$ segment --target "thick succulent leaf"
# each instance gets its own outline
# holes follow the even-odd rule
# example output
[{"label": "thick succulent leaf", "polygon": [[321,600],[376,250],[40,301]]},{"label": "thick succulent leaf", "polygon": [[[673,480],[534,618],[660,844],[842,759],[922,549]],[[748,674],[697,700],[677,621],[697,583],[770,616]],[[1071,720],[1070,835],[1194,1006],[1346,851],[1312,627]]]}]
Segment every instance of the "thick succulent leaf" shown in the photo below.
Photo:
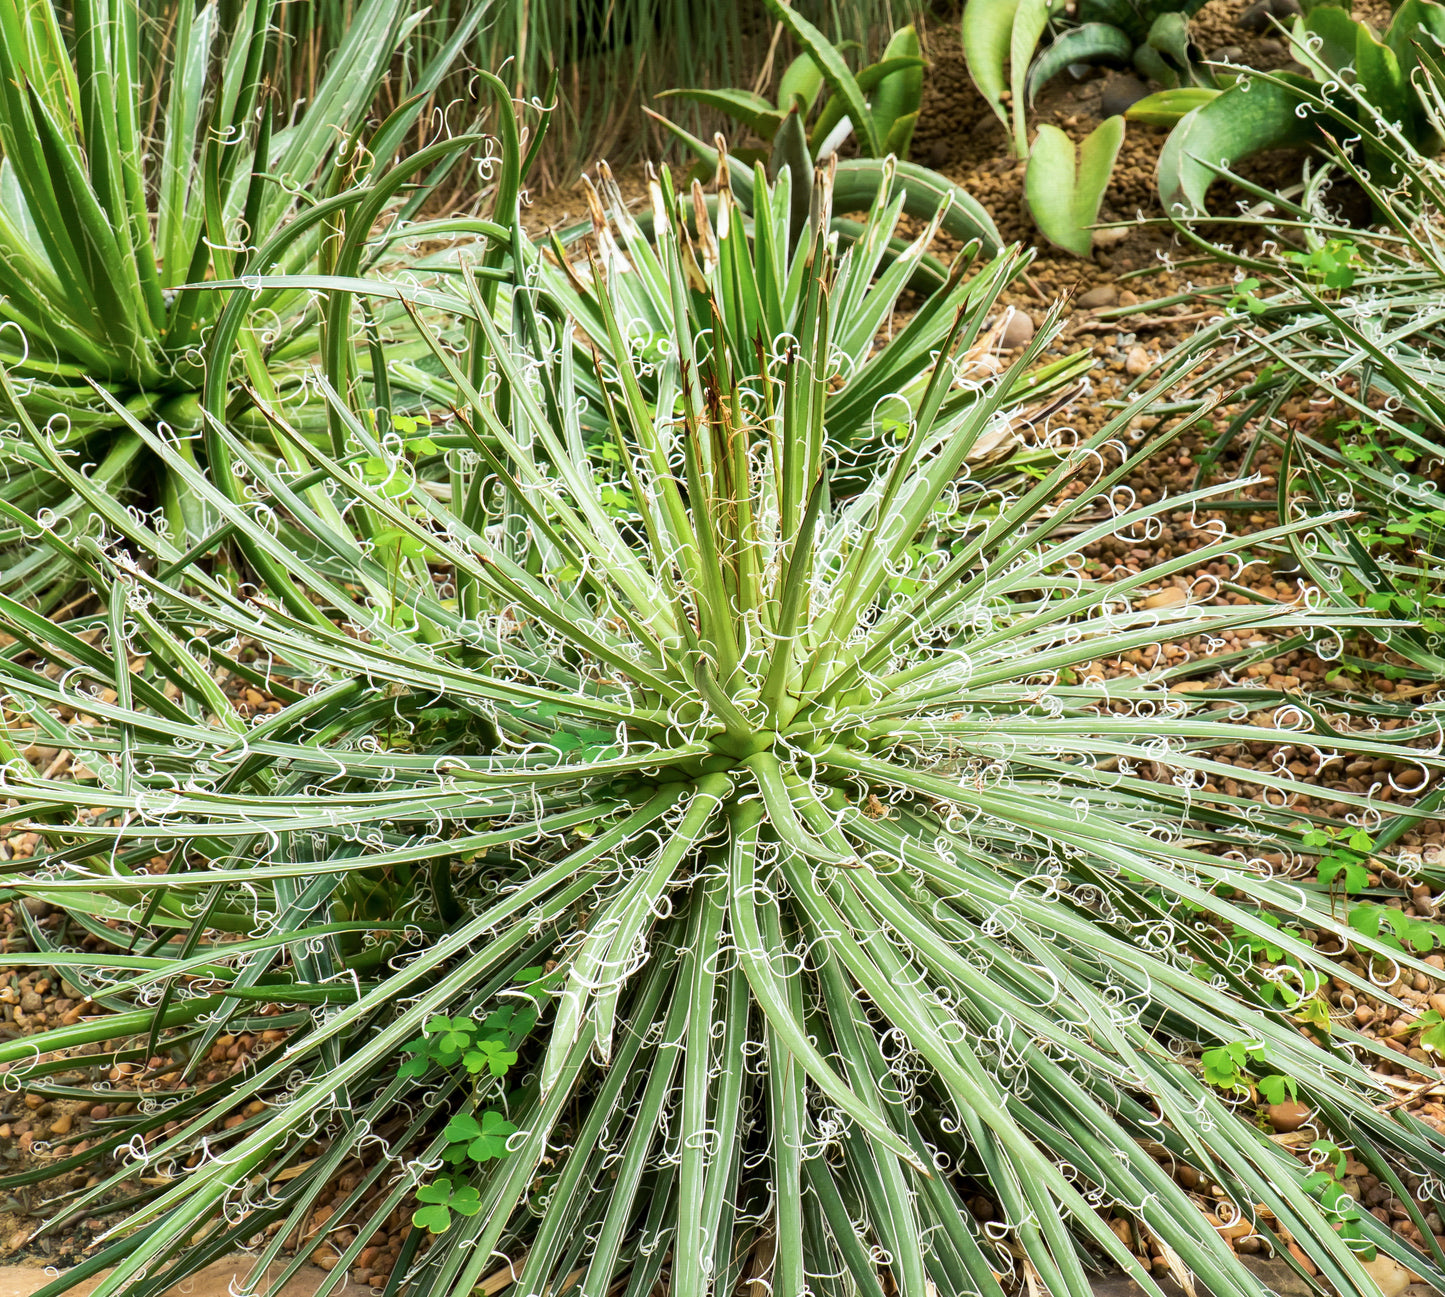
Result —
[{"label": "thick succulent leaf", "polygon": [[[809,134],[809,148],[818,161],[831,155],[853,129],[848,103],[842,95],[833,92],[824,104]],[[857,76],[858,89],[867,96],[897,76],[907,76],[917,69],[918,93],[914,98],[915,104],[921,100],[921,69],[925,66],[923,60],[915,56],[892,56],[864,69]],[[891,108],[880,117],[877,108],[876,103],[871,110],[880,136],[885,134],[886,117]],[[877,156],[884,156],[889,150],[883,147]]]},{"label": "thick succulent leaf", "polygon": [[1065,31],[1057,37],[1037,56],[1028,72],[1027,99],[1031,106],[1040,89],[1068,66],[1075,63],[1112,62],[1127,64],[1134,50],[1134,42],[1118,28],[1106,23],[1088,23]]},{"label": "thick succulent leaf", "polygon": [[1060,128],[1043,123],[1036,134],[1025,177],[1025,194],[1032,215],[1041,232],[1056,245],[1081,257],[1089,254],[1094,236],[1090,227],[1095,219],[1126,129],[1123,117],[1116,115],[1105,120],[1086,137],[1076,152],[1073,142]]},{"label": "thick succulent leaf", "polygon": [[1219,167],[1228,168],[1265,149],[1308,146],[1320,141],[1320,124],[1316,112],[1306,106],[1303,117],[1298,110],[1308,102],[1298,91],[1313,94],[1317,88],[1308,79],[1284,72],[1272,78],[1245,77],[1181,119],[1166,141],[1158,162],[1159,192],[1166,212],[1202,213],[1206,193]]},{"label": "thick succulent leaf", "polygon": [[1445,6],[1438,0],[1404,0],[1396,9],[1383,40],[1394,52],[1407,79],[1418,62],[1417,49],[1423,49],[1435,57],[1439,57],[1441,45],[1445,45]]},{"label": "thick succulent leaf", "polygon": [[1170,66],[1181,77],[1192,76],[1192,45],[1187,21],[1181,13],[1171,12],[1159,16],[1151,25],[1148,36],[1147,45],[1164,57]]},{"label": "thick succulent leaf", "polygon": [[884,154],[905,159],[910,149],[912,137],[919,117],[919,111],[913,111],[894,119],[884,143]]},{"label": "thick succulent leaf", "polygon": [[[1355,56],[1355,77],[1365,99],[1380,113],[1382,120],[1403,125],[1412,138],[1417,138],[1422,117],[1418,93],[1410,83],[1399,58],[1390,46],[1375,40],[1365,24],[1359,24]],[[1389,183],[1389,162],[1376,151],[1366,149],[1367,165],[1377,180]]]},{"label": "thick succulent leaf", "polygon": [[[914,163],[899,159],[896,163],[896,185],[904,196],[904,212],[920,220],[928,221],[947,203],[941,228],[965,243],[977,238],[986,257],[996,255],[1002,248],[1002,238],[985,208],[964,189],[940,174]],[[841,214],[866,208],[877,193],[884,174],[884,162],[876,159],[846,159],[838,164],[833,197],[833,209]]]},{"label": "thick succulent leaf", "polygon": [[1316,8],[1306,16],[1295,21],[1290,30],[1290,55],[1320,81],[1325,80],[1353,64],[1358,36],[1364,26],[1350,17],[1345,10],[1333,5],[1324,5]]},{"label": "thick succulent leaf", "polygon": [[822,74],[817,63],[810,53],[802,53],[792,60],[780,78],[777,108],[784,112],[799,102],[804,113],[811,110],[824,83]]},{"label": "thick succulent leaf", "polygon": [[1081,23],[1105,23],[1116,27],[1129,37],[1133,46],[1144,42],[1153,15],[1133,0],[1078,0],[1077,17]]},{"label": "thick succulent leaf", "polygon": [[1182,78],[1172,63],[1154,47],[1146,43],[1136,47],[1132,59],[1135,70],[1146,81],[1154,81],[1168,88],[1177,88]]},{"label": "thick succulent leaf", "polygon": [[1008,87],[1006,69],[1011,46],[1011,34],[1019,0],[966,0],[961,27],[963,49],[970,75],[977,89],[1007,129],[1009,116],[1001,98]]},{"label": "thick succulent leaf", "polygon": [[1028,153],[1026,109],[1029,71],[1040,39],[1047,25],[1050,13],[1049,0],[1020,0],[1011,30],[1009,47],[1011,108],[1015,157],[1026,158]]},{"label": "thick succulent leaf", "polygon": [[[918,35],[913,25],[909,24],[893,34],[884,52],[883,65],[891,68],[878,81],[872,95],[872,112],[882,143],[882,153],[905,157],[921,105],[923,90],[923,63]],[[893,60],[908,60],[907,65],[894,65]]]}]

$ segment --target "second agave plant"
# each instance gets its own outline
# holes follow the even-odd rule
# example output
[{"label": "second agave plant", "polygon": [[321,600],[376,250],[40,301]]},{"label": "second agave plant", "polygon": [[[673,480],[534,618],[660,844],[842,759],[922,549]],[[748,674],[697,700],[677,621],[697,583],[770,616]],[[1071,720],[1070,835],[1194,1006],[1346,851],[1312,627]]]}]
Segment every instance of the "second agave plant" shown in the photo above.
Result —
[{"label": "second agave plant", "polygon": [[[706,367],[679,311],[667,347],[640,359],[602,290],[598,368],[611,457],[583,445],[569,320],[521,289],[505,337],[481,293],[467,294],[476,343],[465,371],[418,310],[417,326],[463,397],[429,453],[449,456],[451,482],[417,481],[414,447],[382,439],[331,383],[339,451],[293,438],[301,467],[260,455],[220,426],[213,447],[243,495],[223,493],[136,420],[134,430],[254,550],[286,558],[285,584],[235,592],[136,518],[112,510],[113,537],[84,551],[105,606],[61,628],[5,603],[1,685],[13,712],[10,742],[65,743],[74,778],[43,778],[12,751],[3,790],[40,835],[36,858],[4,866],[14,886],[61,907],[94,948],[64,951],[38,926],[43,955],[114,1015],[0,1047],[15,1084],[36,1094],[81,1086],[72,1047],[108,1041],[99,1061],[147,1059],[134,1112],[54,1166],[102,1172],[63,1212],[126,1207],[97,1293],[148,1297],[247,1239],[273,1260],[345,1168],[331,1292],[396,1211],[412,1214],[394,1290],[438,1297],[512,1279],[520,1292],[723,1294],[751,1279],[783,1297],[806,1293],[1089,1297],[1091,1270],[1116,1265],[1158,1297],[1159,1283],[1106,1219],[1124,1217],[1181,1274],[1215,1293],[1266,1294],[1172,1174],[1191,1165],[1283,1250],[1286,1235],[1341,1294],[1376,1297],[1364,1260],[1378,1247],[1435,1281],[1445,1269],[1368,1214],[1346,1231],[1305,1165],[1235,1112],[1194,1061],[1198,1048],[1244,1043],[1252,1072],[1285,1082],[1382,1177],[1445,1175],[1441,1137],[1419,1121],[1384,1111],[1367,1062],[1387,1048],[1337,1027],[1345,1049],[1299,1030],[1326,972],[1369,986],[1318,954],[1319,933],[1385,950],[1275,870],[1304,846],[1306,785],[1256,772],[1262,800],[1220,792],[1213,742],[1289,743],[1297,753],[1411,756],[1413,731],[1356,734],[1312,709],[1237,719],[1167,690],[1172,675],[1075,680],[1084,664],[1175,638],[1270,625],[1328,637],[1350,619],[1293,606],[1136,608],[1141,586],[1228,551],[1227,538],[1106,586],[1072,564],[1079,548],[1210,496],[1136,505],[1118,487],[1136,461],[1111,453],[1131,409],[1015,494],[968,489],[965,464],[1050,331],[969,403],[950,402],[960,319],[886,457],[856,490],[830,490],[831,267],[820,192],[813,194],[805,271],[818,281],[794,329],[740,382],[721,347]],[[213,1041],[227,1029],[264,1042],[242,1069],[205,1071]],[[1285,977],[1235,954],[1250,937],[1276,943]],[[679,302],[697,285],[678,255],[659,264]]]},{"label": "second agave plant", "polygon": [[[287,120],[268,96],[279,56],[273,25],[278,0],[172,5],[165,15],[148,14],[132,0],[90,0],[70,6],[27,0],[0,11],[0,144],[5,180],[0,189],[0,359],[14,380],[0,414],[54,422],[57,446],[81,463],[90,461],[111,495],[139,508],[163,507],[175,536],[197,541],[209,521],[124,429],[99,387],[139,418],[164,420],[185,434],[199,429],[197,396],[205,374],[204,340],[224,302],[218,293],[188,287],[264,268],[274,274],[347,270],[380,254],[387,242],[342,241],[350,217],[368,234],[383,205],[408,182],[417,187],[388,205],[391,216],[410,217],[471,136],[412,150],[402,170],[394,164],[428,98],[478,24],[486,6],[471,6],[427,62],[397,86],[403,101],[375,129],[367,122],[377,90],[421,16],[410,0],[364,0],[304,109]],[[0,443],[5,470],[0,588],[53,607],[69,588],[63,564],[27,545],[25,525],[38,517],[79,534],[95,519],[24,446],[6,436]],[[309,294],[293,289],[272,293],[223,363],[227,373],[274,396],[281,387],[295,405],[301,394],[285,369],[316,354],[318,316]]]}]

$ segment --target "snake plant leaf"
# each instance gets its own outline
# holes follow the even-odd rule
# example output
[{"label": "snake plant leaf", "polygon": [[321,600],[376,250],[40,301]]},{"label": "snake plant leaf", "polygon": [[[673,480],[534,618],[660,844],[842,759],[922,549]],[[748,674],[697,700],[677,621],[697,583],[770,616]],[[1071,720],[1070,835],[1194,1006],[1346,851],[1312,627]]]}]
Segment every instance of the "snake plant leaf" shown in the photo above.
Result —
[{"label": "snake plant leaf", "polygon": [[779,83],[777,107],[783,112],[797,103],[805,113],[811,110],[823,85],[823,78],[818,65],[809,53],[803,53],[792,60],[784,71]]},{"label": "snake plant leaf", "polygon": [[1132,60],[1135,71],[1146,81],[1155,81],[1168,88],[1177,88],[1181,81],[1180,74],[1168,59],[1152,46],[1146,43],[1137,47],[1134,51]]},{"label": "snake plant leaf", "polygon": [[1097,22],[1113,26],[1128,34],[1132,45],[1142,44],[1147,34],[1149,21],[1131,0],[1079,0],[1076,15],[1081,24]]},{"label": "snake plant leaf", "polygon": [[674,97],[722,112],[764,140],[772,140],[783,120],[783,113],[762,96],[746,90],[729,88],[716,90],[697,88],[681,88],[662,92],[657,98]]},{"label": "snake plant leaf", "polygon": [[1161,15],[1151,24],[1146,47],[1158,52],[1180,79],[1192,79],[1194,75],[1195,56],[1198,51],[1193,47],[1187,20],[1182,13],[1170,12]]},{"label": "snake plant leaf", "polygon": [[894,33],[885,49],[881,63],[874,66],[890,68],[880,78],[873,95],[872,111],[875,124],[883,142],[882,152],[900,157],[906,156],[921,106],[923,90],[923,63],[918,35],[914,26],[910,24]]},{"label": "snake plant leaf", "polygon": [[1086,137],[1076,152],[1073,142],[1062,130],[1049,124],[1040,124],[1025,173],[1025,196],[1037,227],[1052,243],[1081,257],[1089,255],[1093,240],[1092,229],[1126,129],[1123,117],[1116,115],[1108,118]]},{"label": "snake plant leaf", "polygon": [[[947,203],[939,228],[965,244],[977,239],[983,256],[996,257],[1003,247],[1001,235],[987,210],[965,189],[936,172],[907,160],[864,157],[838,161],[833,192],[833,210],[840,214],[867,210],[893,175],[904,200],[903,209],[910,217],[927,222]],[[716,170],[720,160],[718,151],[661,115],[643,109],[691,150],[707,166]],[[751,211],[754,187],[751,175],[745,168],[732,167],[729,174],[729,183],[743,207]],[[580,225],[568,233],[574,237],[591,227]]]},{"label": "snake plant leaf", "polygon": [[1181,119],[1164,144],[1158,163],[1159,192],[1166,211],[1187,214],[1203,213],[1206,191],[1220,168],[1229,168],[1242,160],[1269,148],[1309,146],[1320,139],[1318,116],[1312,109],[1302,116],[1295,110],[1318,90],[1310,79],[1291,73],[1278,73],[1269,78],[1245,77]]},{"label": "snake plant leaf", "polygon": [[[1398,9],[1383,39],[1383,45],[1393,54],[1398,65],[1404,106],[1402,117],[1391,118],[1386,111],[1386,120],[1404,120],[1411,137],[1418,141],[1423,152],[1432,154],[1438,147],[1439,136],[1415,88],[1416,76],[1424,61],[1439,57],[1445,44],[1445,7],[1436,0],[1406,0]],[[1373,48],[1365,58],[1384,62]],[[1360,68],[1361,80],[1367,75],[1363,63]]]},{"label": "snake plant leaf", "polygon": [[1009,115],[1003,103],[1003,95],[1007,88],[1006,68],[1011,46],[1011,34],[1019,0],[968,0],[964,8],[961,25],[962,45],[970,76],[979,92],[1005,127],[1009,126]]},{"label": "snake plant leaf", "polygon": [[1437,0],[1406,0],[1398,6],[1383,40],[1394,52],[1407,79],[1419,61],[1417,51],[1433,42],[1436,47],[1435,54],[1445,42],[1445,6]]},{"label": "snake plant leaf", "polygon": [[1357,33],[1362,26],[1341,9],[1328,5],[1316,9],[1307,16],[1296,20],[1291,29],[1289,45],[1291,57],[1310,71],[1316,79],[1324,81],[1353,64],[1357,42]]},{"label": "snake plant leaf", "polygon": [[1182,87],[1156,92],[1138,101],[1125,110],[1124,116],[1127,121],[1154,126],[1173,127],[1188,113],[1210,102],[1222,92],[1218,90],[1202,87]]},{"label": "snake plant leaf", "polygon": [[813,58],[825,83],[833,93],[840,96],[869,155],[877,156],[881,146],[864,94],[835,45],[815,26],[783,0],[767,0],[769,9]]},{"label": "snake plant leaf", "polygon": [[[1423,115],[1417,94],[1411,85],[1401,60],[1390,46],[1374,38],[1368,27],[1358,24],[1355,58],[1355,79],[1365,98],[1380,114],[1384,121],[1405,123],[1412,137],[1416,134],[1415,125]],[[1372,174],[1378,179],[1384,179],[1391,163],[1375,150],[1366,150],[1366,159]]]},{"label": "snake plant leaf", "polygon": [[1134,50],[1134,43],[1128,35],[1112,24],[1099,22],[1084,24],[1061,33],[1037,56],[1029,70],[1027,82],[1027,101],[1031,107],[1039,90],[1070,64],[1114,61],[1127,64]]},{"label": "snake plant leaf", "polygon": [[898,157],[905,157],[911,145],[911,140],[918,121],[919,111],[915,110],[895,119],[884,141],[884,154]]},{"label": "snake plant leaf", "polygon": [[1046,28],[1051,8],[1049,0],[1021,0],[1012,26],[1009,49],[1013,131],[1015,156],[1022,159],[1028,156],[1027,126],[1024,109],[1029,69],[1040,38]]}]

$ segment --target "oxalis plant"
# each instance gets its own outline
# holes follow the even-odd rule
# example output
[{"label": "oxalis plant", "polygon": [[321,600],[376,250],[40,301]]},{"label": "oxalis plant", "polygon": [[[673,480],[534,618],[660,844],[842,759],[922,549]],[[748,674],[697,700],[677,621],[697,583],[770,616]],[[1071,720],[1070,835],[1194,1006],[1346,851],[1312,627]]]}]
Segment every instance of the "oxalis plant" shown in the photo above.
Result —
[{"label": "oxalis plant", "polygon": [[[1123,449],[1130,407],[1022,492],[981,497],[959,487],[967,456],[1058,321],[968,405],[949,409],[960,320],[886,463],[847,495],[830,489],[831,275],[815,234],[816,288],[793,336],[758,340],[770,362],[740,384],[724,348],[705,349],[680,310],[671,346],[645,362],[605,293],[608,345],[598,350],[615,461],[581,448],[567,318],[522,284],[500,329],[480,287],[462,279],[477,345],[460,358],[419,306],[415,326],[461,395],[442,440],[457,472],[449,490],[383,490],[364,466],[378,455],[412,482],[409,446],[376,440],[360,388],[319,374],[343,433],[339,452],[290,436],[304,467],[260,453],[218,423],[212,447],[229,451],[224,492],[138,419],[130,426],[251,548],[286,560],[286,585],[236,590],[57,457],[57,468],[104,513],[110,533],[73,551],[97,591],[97,609],[56,626],[4,601],[5,794],[39,839],[32,859],[4,865],[13,887],[62,907],[63,929],[31,928],[44,953],[1,957],[60,968],[107,1012],[0,1048],[10,1087],[92,1095],[85,1044],[150,1066],[131,1082],[138,1109],[4,1187],[94,1166],[99,1181],[58,1201],[57,1221],[113,1206],[117,1223],[92,1260],[49,1285],[46,1297],[109,1265],[96,1293],[145,1297],[247,1241],[270,1263],[344,1168],[356,1168],[327,1225],[348,1224],[328,1294],[395,1210],[415,1213],[393,1290],[439,1297],[506,1275],[524,1291],[725,1293],[747,1278],[780,1293],[1088,1294],[1091,1269],[1115,1265],[1162,1292],[1105,1216],[1130,1218],[1184,1276],[1215,1293],[1265,1294],[1172,1174],[1193,1165],[1283,1250],[1286,1232],[1338,1292],[1375,1297],[1364,1260],[1378,1247],[1434,1282],[1445,1270],[1367,1214],[1347,1236],[1314,1171],[1264,1135],[1195,1054],[1243,1040],[1251,1073],[1290,1077],[1319,1124],[1385,1178],[1445,1175],[1441,1137],[1398,1110],[1382,1113],[1373,1057],[1411,1064],[1341,1025],[1328,1045],[1299,1027],[1325,971],[1377,990],[1316,950],[1347,935],[1327,899],[1276,875],[1305,845],[1307,784],[1214,761],[1213,743],[1265,740],[1310,755],[1405,756],[1424,729],[1375,734],[1307,703],[1252,717],[1249,694],[1170,694],[1181,667],[1103,681],[1086,664],[1157,644],[1244,627],[1332,636],[1351,618],[1298,605],[1138,607],[1143,586],[1230,552],[1229,538],[1108,584],[1082,574],[1080,547],[1209,502],[1211,490],[1140,505],[1120,485],[1156,443]],[[259,1041],[246,1067],[217,1079],[202,1066],[221,1031]],[[67,745],[71,778],[38,776],[19,752],[29,742]],[[1272,972],[1224,934],[1275,943],[1296,971]],[[664,264],[679,300],[697,285],[672,257]],[[1260,794],[1232,796],[1206,784],[1228,773]],[[237,680],[277,706],[237,701]]]}]

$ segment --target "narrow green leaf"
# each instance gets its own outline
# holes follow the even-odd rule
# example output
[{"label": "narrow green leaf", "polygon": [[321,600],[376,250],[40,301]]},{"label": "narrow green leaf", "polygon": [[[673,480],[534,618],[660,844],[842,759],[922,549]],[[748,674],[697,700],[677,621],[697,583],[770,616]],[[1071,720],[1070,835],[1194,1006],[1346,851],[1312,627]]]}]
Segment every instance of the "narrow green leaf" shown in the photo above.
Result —
[{"label": "narrow green leaf", "polygon": [[881,142],[863,93],[838,51],[821,31],[783,0],[767,0],[769,9],[793,35],[816,62],[824,81],[833,92],[841,97],[868,157],[876,157],[880,154]]}]

